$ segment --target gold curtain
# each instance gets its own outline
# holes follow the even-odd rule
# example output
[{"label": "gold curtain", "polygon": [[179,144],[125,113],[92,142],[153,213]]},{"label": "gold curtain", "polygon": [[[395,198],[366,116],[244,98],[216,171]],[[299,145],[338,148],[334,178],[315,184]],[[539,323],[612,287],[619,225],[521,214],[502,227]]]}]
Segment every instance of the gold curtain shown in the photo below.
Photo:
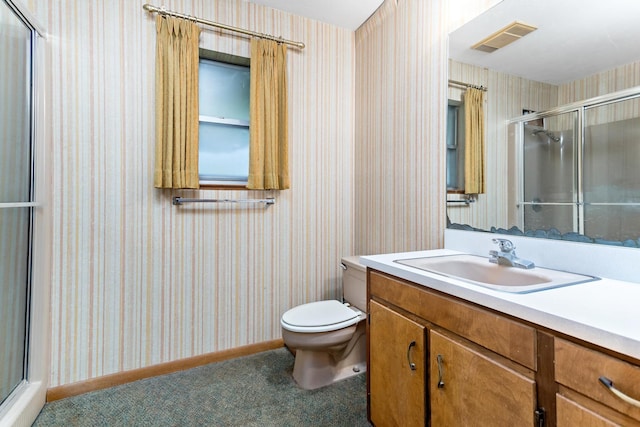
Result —
[{"label": "gold curtain", "polygon": [[269,40],[254,38],[251,41],[251,63],[250,70],[251,76],[250,99],[250,145],[248,189],[290,189],[288,158],[288,117],[287,94],[286,57],[286,45]]},{"label": "gold curtain", "polygon": [[200,28],[193,22],[179,18],[165,17],[158,15],[156,19],[157,38],[156,47],[156,142],[154,184],[156,188],[199,188],[198,157],[198,130],[199,122],[198,90],[199,40]]},{"label": "gold curtain", "polygon": [[485,129],[483,105],[484,103],[484,91],[474,88],[470,88],[465,91],[464,100],[465,124],[465,194],[481,194],[485,192]]}]

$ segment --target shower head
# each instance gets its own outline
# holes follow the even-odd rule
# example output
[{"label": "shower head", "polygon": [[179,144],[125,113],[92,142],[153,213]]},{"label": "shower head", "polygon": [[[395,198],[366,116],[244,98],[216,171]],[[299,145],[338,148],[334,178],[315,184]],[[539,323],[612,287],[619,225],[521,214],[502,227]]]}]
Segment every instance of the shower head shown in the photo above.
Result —
[{"label": "shower head", "polygon": [[559,142],[561,141],[561,137],[556,136],[551,132],[545,129],[537,129],[532,132],[534,136],[539,134],[540,133],[544,134],[548,138],[553,141],[555,142]]}]

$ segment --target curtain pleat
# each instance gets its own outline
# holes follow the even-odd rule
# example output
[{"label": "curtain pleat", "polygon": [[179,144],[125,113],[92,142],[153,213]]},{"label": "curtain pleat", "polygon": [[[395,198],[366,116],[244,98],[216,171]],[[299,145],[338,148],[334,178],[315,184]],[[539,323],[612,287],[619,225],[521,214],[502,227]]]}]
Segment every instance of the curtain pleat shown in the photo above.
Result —
[{"label": "curtain pleat", "polygon": [[198,94],[199,39],[200,29],[195,23],[187,20],[157,15],[156,20],[157,37],[156,54],[156,148],[154,182],[155,188],[199,188],[198,157],[198,125],[199,117]]},{"label": "curtain pleat", "polygon": [[251,42],[251,63],[250,70],[251,76],[250,99],[250,148],[248,189],[290,189],[288,141],[288,116],[287,93],[286,58],[286,45],[272,41],[255,38]]},{"label": "curtain pleat", "polygon": [[468,88],[464,96],[465,124],[465,194],[481,194],[485,192],[485,129],[483,105],[484,105],[484,91],[473,88]]}]

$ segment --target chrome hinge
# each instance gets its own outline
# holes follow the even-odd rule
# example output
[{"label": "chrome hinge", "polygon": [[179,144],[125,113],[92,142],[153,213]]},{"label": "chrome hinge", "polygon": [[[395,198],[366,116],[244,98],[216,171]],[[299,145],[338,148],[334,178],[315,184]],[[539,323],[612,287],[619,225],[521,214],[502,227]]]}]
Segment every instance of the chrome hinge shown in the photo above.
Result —
[{"label": "chrome hinge", "polygon": [[546,412],[545,412],[544,408],[539,408],[534,411],[536,422],[537,427],[544,427],[545,425]]}]

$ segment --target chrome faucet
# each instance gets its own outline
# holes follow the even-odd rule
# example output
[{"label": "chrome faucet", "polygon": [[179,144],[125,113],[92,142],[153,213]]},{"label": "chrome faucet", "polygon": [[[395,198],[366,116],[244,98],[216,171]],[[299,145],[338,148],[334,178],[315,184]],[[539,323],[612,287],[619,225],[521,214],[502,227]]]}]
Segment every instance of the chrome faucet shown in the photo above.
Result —
[{"label": "chrome faucet", "polygon": [[531,261],[522,259],[517,257],[515,251],[515,247],[510,240],[499,238],[495,238],[491,240],[498,245],[500,251],[492,250],[490,252],[490,262],[505,266],[527,269],[535,268],[535,264]]}]

